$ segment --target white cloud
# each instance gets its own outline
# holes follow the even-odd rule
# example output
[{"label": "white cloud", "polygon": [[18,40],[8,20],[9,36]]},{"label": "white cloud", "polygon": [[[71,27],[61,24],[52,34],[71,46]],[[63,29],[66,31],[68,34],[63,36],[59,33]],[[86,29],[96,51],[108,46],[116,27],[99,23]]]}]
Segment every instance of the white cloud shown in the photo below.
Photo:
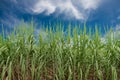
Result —
[{"label": "white cloud", "polygon": [[111,29],[113,30],[109,32],[109,31],[104,35],[103,40],[106,39],[105,41],[107,41],[107,37],[111,38],[111,40],[120,40],[120,24],[117,24],[116,26]]},{"label": "white cloud", "polygon": [[[36,4],[35,2],[32,7],[30,7],[32,11],[33,14],[39,14],[44,12],[47,16],[48,15],[55,13],[59,16],[59,15],[64,14],[65,16],[65,17],[69,18],[73,18],[77,19],[84,20],[88,17],[85,16],[88,16],[87,10],[94,10],[99,6],[100,2],[100,0],[80,0],[76,1],[70,0],[38,0],[37,2],[36,0]],[[79,5],[74,5],[77,4]]]},{"label": "white cloud", "polygon": [[120,40],[120,24],[117,24],[113,32],[113,36],[116,40]]},{"label": "white cloud", "polygon": [[87,10],[91,9],[95,10],[99,5],[101,1],[102,0],[79,0],[79,1],[84,9]]},{"label": "white cloud", "polygon": [[[92,10],[98,9],[97,8],[100,4],[101,1],[104,1],[102,0],[32,0],[28,1],[24,0],[9,0],[11,1],[7,1],[12,4],[13,4],[13,7],[10,7],[10,10],[6,5],[5,9],[8,9],[3,13],[7,14],[7,17],[6,18],[1,20],[1,22],[8,24],[16,23],[20,21],[19,20],[17,16],[17,11],[14,15],[14,12],[11,12],[11,9],[16,9],[22,13],[26,13],[34,15],[43,14],[47,15],[48,16],[52,14],[56,14],[53,16],[56,17],[63,16],[59,18],[66,19],[72,19],[83,20],[87,20],[87,19],[89,16],[89,12]],[[10,12],[9,14],[6,12]]]},{"label": "white cloud", "polygon": [[11,14],[7,15],[9,14],[5,14],[5,18],[1,19],[0,22],[5,25],[9,25],[10,28],[13,28],[14,26],[14,24],[18,24],[22,21],[20,20],[15,16],[14,16]]},{"label": "white cloud", "polygon": [[119,31],[118,30],[120,31],[120,24],[117,24],[115,28],[115,30]]},{"label": "white cloud", "polygon": [[38,14],[44,12],[45,10],[47,15],[48,15],[54,12],[55,12],[55,10],[56,6],[55,6],[47,0],[46,1],[40,0],[42,1],[37,2],[34,6],[32,10],[34,13]]},{"label": "white cloud", "polygon": [[[53,13],[56,11],[58,12],[56,12],[58,15],[59,15],[64,13],[67,17],[71,17],[71,18],[75,17],[77,19],[83,19],[84,17],[84,15],[80,13],[78,9],[76,9],[78,8],[74,6],[70,0],[65,1],[55,0],[54,1],[50,0],[42,1],[44,0],[40,0],[33,6],[32,10],[34,14],[35,12],[37,14],[45,12],[47,16],[48,15],[49,15]],[[60,10],[58,11],[56,10]]]},{"label": "white cloud", "polygon": [[84,15],[77,9],[78,8],[74,6],[71,1],[67,0],[69,1],[67,1],[64,3],[59,4],[58,7],[60,9],[60,13],[64,12],[67,16],[68,17],[75,17],[77,19],[84,19]]}]

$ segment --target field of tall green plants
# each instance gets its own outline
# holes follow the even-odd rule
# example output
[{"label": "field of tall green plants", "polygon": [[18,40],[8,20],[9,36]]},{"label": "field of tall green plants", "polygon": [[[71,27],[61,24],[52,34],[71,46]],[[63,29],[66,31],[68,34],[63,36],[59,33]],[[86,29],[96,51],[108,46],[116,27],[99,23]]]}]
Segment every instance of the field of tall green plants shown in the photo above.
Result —
[{"label": "field of tall green plants", "polygon": [[81,28],[75,27],[72,30],[69,25],[68,27],[69,28],[64,31],[63,27],[60,26],[62,25],[56,25],[56,28],[45,28],[41,30],[37,30],[38,33],[36,33],[36,30],[32,24],[26,27],[26,25],[21,25],[17,27],[14,28],[11,32],[7,32],[3,29],[1,34],[0,35],[0,80],[119,80],[120,78],[120,40],[110,36],[114,34],[113,33],[112,30],[107,32],[107,34],[104,38],[104,40],[101,39],[101,34],[97,28],[96,29],[94,34],[92,34],[90,30],[87,33],[86,26],[84,26],[84,30],[79,29]]}]

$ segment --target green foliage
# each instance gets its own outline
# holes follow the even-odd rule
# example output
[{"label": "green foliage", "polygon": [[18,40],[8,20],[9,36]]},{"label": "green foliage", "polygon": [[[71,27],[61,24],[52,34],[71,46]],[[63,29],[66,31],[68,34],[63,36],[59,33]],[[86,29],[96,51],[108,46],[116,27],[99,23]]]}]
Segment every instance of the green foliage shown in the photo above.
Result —
[{"label": "green foliage", "polygon": [[116,40],[110,35],[114,32],[111,31],[107,33],[109,34],[104,38],[105,42],[101,41],[101,37],[97,27],[96,28],[95,33],[93,36],[90,29],[88,34],[86,30],[86,25],[84,25],[84,29],[83,31],[79,28],[77,28],[77,25],[73,30],[69,24],[67,31],[64,31],[61,25],[57,24],[56,26],[57,28],[56,29],[48,28],[40,30],[39,35],[33,33],[37,31],[35,30],[33,22],[30,25],[23,23],[18,27],[15,27],[13,32],[9,33],[5,38],[5,33],[3,29],[1,36],[0,34],[0,79],[3,80],[118,80],[120,75],[120,47],[120,43],[119,39]]}]

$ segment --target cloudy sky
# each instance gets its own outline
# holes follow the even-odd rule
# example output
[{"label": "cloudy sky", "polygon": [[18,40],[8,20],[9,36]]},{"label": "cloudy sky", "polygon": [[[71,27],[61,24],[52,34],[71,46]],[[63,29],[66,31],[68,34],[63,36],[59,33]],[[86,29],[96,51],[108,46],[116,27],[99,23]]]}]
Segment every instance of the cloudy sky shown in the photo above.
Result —
[{"label": "cloudy sky", "polygon": [[23,21],[28,22],[33,18],[35,23],[37,24],[41,23],[54,22],[58,20],[59,21],[65,22],[78,23],[86,23],[89,25],[94,25],[96,24],[100,26],[100,27],[105,26],[111,26],[115,27],[116,26],[118,27],[120,24],[120,0],[0,0],[0,25],[5,24],[8,28],[18,23],[22,21],[20,20],[25,20]]}]

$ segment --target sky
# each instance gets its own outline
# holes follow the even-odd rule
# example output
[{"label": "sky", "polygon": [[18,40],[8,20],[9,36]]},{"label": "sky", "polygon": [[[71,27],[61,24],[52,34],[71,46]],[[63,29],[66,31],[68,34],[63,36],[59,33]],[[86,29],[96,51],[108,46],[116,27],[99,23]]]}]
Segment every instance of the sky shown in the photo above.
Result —
[{"label": "sky", "polygon": [[25,22],[29,22],[33,19],[35,24],[39,27],[40,27],[40,24],[56,23],[58,21],[62,22],[65,24],[67,23],[82,24],[86,23],[89,26],[93,26],[97,24],[98,25],[102,28],[107,26],[112,27],[116,29],[119,29],[120,25],[120,0],[0,0],[0,30],[2,25],[6,26],[7,29],[13,28],[14,25],[20,23],[23,19]]}]

